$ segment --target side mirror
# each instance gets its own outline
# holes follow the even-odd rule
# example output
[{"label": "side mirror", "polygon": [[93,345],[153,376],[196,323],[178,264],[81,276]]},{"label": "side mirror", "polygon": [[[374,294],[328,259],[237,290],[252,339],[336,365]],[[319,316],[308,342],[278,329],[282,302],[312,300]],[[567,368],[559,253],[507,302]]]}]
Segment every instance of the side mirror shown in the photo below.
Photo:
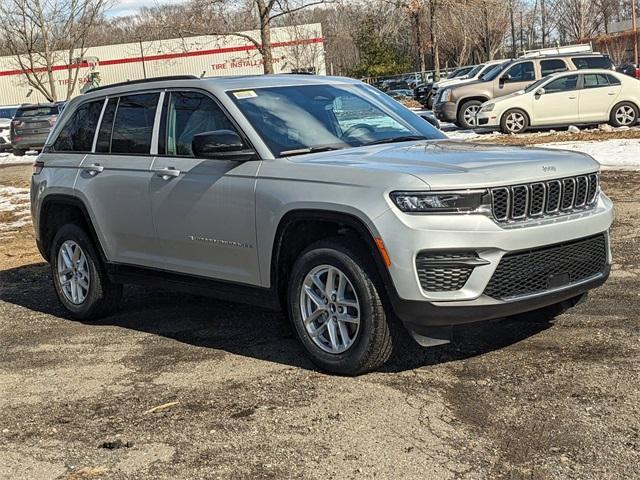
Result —
[{"label": "side mirror", "polygon": [[236,132],[229,130],[215,130],[194,135],[192,141],[192,150],[195,158],[199,158],[223,160],[246,161],[251,160],[255,157],[256,153],[253,149],[245,149],[241,138]]},{"label": "side mirror", "polygon": [[500,79],[500,83],[508,83],[512,81],[512,78],[510,74],[504,74]]},{"label": "side mirror", "polygon": [[544,88],[540,88],[536,90],[535,95],[536,96],[538,97],[544,95],[545,93],[545,92]]}]

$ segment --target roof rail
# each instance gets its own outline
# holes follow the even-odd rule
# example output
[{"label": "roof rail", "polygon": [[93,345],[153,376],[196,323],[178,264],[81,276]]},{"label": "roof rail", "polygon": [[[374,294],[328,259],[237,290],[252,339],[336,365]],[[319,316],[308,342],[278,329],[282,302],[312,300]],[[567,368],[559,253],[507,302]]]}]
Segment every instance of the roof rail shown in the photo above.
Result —
[{"label": "roof rail", "polygon": [[182,80],[187,80],[198,79],[198,77],[191,75],[177,75],[173,76],[169,76],[155,77],[128,81],[115,83],[101,86],[87,90],[85,93],[90,93],[110,88],[128,85],[133,85],[147,83],[157,82],[161,81]]},{"label": "roof rail", "polygon": [[591,44],[580,44],[564,46],[560,46],[527,51],[525,50],[519,58],[527,58],[550,55],[574,54],[583,53],[594,53]]}]

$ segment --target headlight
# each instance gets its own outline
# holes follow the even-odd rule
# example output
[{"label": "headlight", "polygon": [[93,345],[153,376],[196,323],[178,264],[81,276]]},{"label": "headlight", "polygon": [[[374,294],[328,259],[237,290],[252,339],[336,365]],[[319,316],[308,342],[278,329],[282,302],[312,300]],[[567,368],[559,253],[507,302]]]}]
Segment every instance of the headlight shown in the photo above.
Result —
[{"label": "headlight", "polygon": [[465,191],[433,192],[393,192],[389,195],[398,208],[404,212],[411,213],[490,213],[491,209],[491,205],[490,196],[487,190],[469,190]]},{"label": "headlight", "polygon": [[447,89],[442,92],[441,99],[442,102],[449,102],[451,99],[451,89]]},{"label": "headlight", "polygon": [[495,104],[493,103],[488,103],[483,106],[480,111],[485,112],[490,112],[494,110],[495,106]]}]

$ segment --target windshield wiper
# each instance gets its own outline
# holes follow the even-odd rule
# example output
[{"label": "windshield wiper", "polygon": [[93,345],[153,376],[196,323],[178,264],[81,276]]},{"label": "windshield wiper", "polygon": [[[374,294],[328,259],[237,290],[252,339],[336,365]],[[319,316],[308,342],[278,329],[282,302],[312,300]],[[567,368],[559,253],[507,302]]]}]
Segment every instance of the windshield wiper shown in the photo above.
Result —
[{"label": "windshield wiper", "polygon": [[423,136],[415,135],[404,135],[406,136],[401,136],[381,139],[370,142],[363,144],[364,146],[372,145],[388,143],[393,143],[409,141],[423,140],[427,140],[427,138]]},{"label": "windshield wiper", "polygon": [[313,146],[306,148],[297,149],[282,151],[279,156],[291,156],[330,151],[338,150],[346,147],[338,146],[324,145],[326,146]]}]

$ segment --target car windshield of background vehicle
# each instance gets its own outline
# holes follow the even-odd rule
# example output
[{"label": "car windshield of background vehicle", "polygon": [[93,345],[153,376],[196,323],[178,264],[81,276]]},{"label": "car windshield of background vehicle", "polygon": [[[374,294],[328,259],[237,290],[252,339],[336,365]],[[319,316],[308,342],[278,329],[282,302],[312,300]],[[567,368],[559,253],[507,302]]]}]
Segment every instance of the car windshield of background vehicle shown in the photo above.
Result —
[{"label": "car windshield of background vehicle", "polygon": [[475,67],[466,74],[467,77],[474,77],[478,72],[486,66],[484,65],[479,65]]},{"label": "car windshield of background vehicle", "polygon": [[501,64],[495,66],[487,71],[486,73],[482,74],[481,79],[486,81],[490,81],[496,78],[511,62],[508,61]]},{"label": "car windshield of background vehicle", "polygon": [[0,118],[5,119],[12,119],[15,115],[17,108],[0,108]]},{"label": "car windshield of background vehicle", "polygon": [[543,83],[547,82],[550,79],[547,77],[545,77],[531,84],[526,88],[524,89],[525,93],[528,93],[535,90],[540,87]]},{"label": "car windshield of background vehicle", "polygon": [[439,139],[444,137],[424,120],[411,112],[404,116],[397,109],[405,108],[380,91],[374,99],[366,86],[325,85],[271,87],[229,92],[230,97],[237,105],[276,157],[326,150],[350,148],[379,143],[389,143],[402,140]]},{"label": "car windshield of background vehicle", "polygon": [[18,118],[28,117],[45,116],[58,115],[58,106],[52,107],[39,107],[27,109],[18,109],[15,116]]}]

